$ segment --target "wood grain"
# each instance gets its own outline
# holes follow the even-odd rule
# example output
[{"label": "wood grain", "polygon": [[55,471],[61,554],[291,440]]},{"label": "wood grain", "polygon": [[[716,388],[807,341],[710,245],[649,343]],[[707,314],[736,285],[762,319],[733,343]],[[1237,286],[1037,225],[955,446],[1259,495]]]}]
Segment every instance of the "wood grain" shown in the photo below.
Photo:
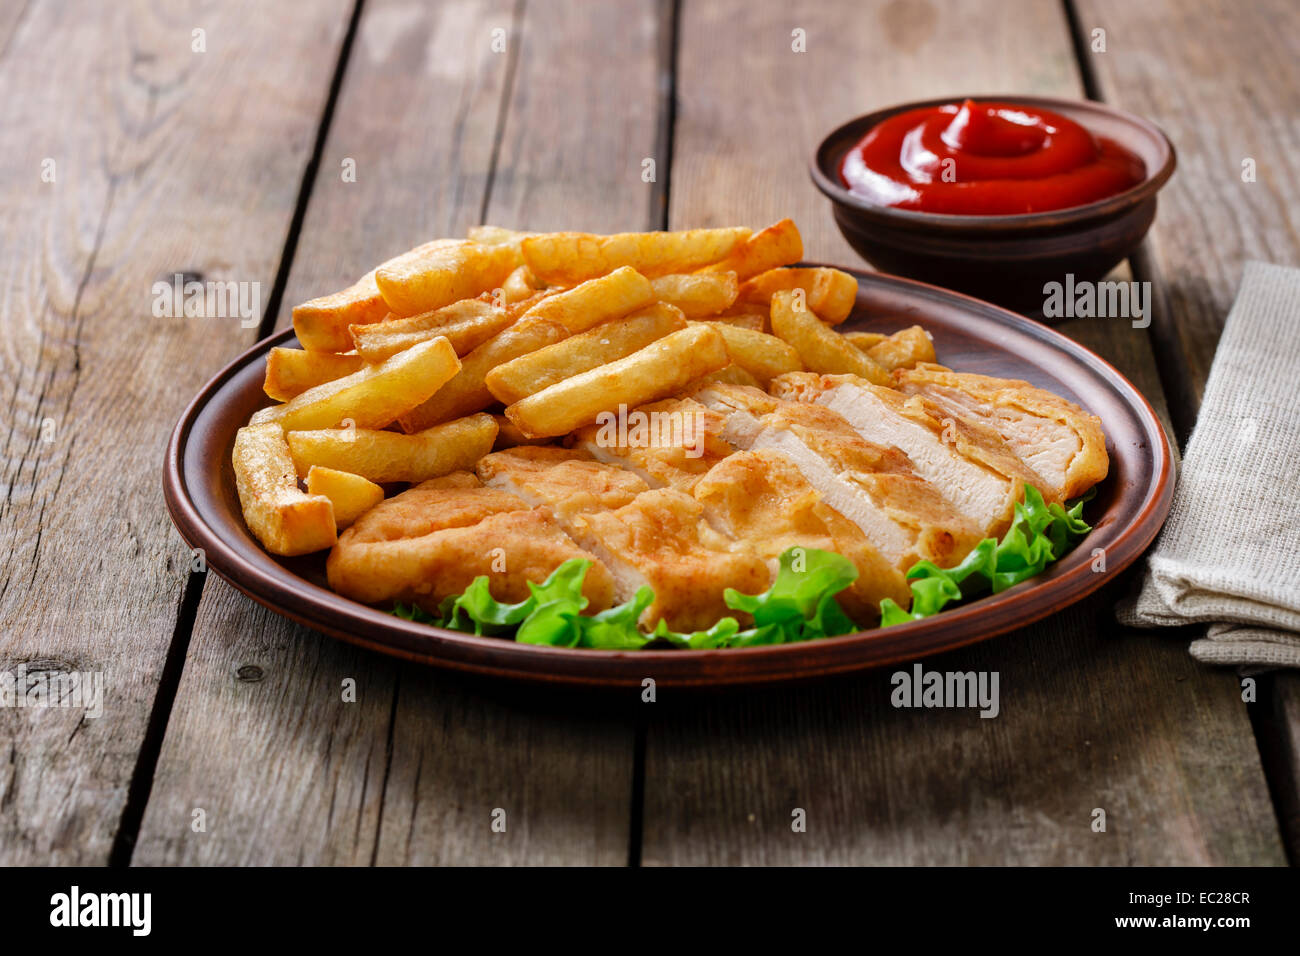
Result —
[{"label": "wood grain", "polygon": [[[1248,259],[1300,267],[1300,123],[1296,123],[1300,68],[1300,36],[1295,27],[1295,5],[1282,0],[1237,4],[1222,2],[1188,5],[1169,0],[1140,4],[1103,0],[1079,0],[1077,17],[1083,31],[1106,30],[1107,52],[1090,52],[1088,62],[1101,95],[1109,102],[1150,118],[1165,130],[1179,152],[1179,169],[1166,189],[1138,271],[1161,291],[1153,322],[1176,423],[1183,438],[1190,434],[1221,331]],[[1266,685],[1273,698],[1261,701],[1261,747],[1278,755],[1271,778],[1292,860],[1300,860],[1300,757],[1294,746],[1300,738],[1300,675],[1284,672]],[[1255,182],[1244,181],[1242,163],[1254,159]]]},{"label": "wood grain", "polygon": [[[207,583],[134,861],[138,863],[623,863],[627,857],[633,750],[628,721],[606,717],[583,701],[557,703],[498,686],[482,686],[422,668],[403,666],[322,637],[265,612],[217,579]],[[459,234],[482,217],[519,227],[578,223],[585,228],[646,228],[651,187],[640,180],[639,157],[651,154],[657,110],[657,10],[648,2],[609,11],[549,3],[519,9],[499,2],[439,6],[371,2],[365,6],[290,275],[281,322],[296,299],[318,294],[405,246],[435,235]],[[574,65],[589,54],[604,62],[611,80],[594,88]],[[357,158],[357,182],[339,180],[339,156]],[[189,830],[194,807],[210,808],[207,833]],[[507,54],[490,51],[491,29],[509,30]],[[351,675],[359,684],[356,704],[341,701],[342,682]],[[240,680],[237,669],[251,662],[264,677],[254,686]],[[636,159],[625,175],[614,155]]]},{"label": "wood grain", "polygon": [[[1104,100],[1150,119],[1167,132],[1179,154],[1178,171],[1160,196],[1160,210],[1148,239],[1143,272],[1163,291],[1152,323],[1168,347],[1177,417],[1185,434],[1199,402],[1218,338],[1247,260],[1256,259],[1289,266],[1300,265],[1300,126],[1296,121],[1296,90],[1300,88],[1300,35],[1294,27],[1295,5],[1284,0],[1186,4],[1171,0],[1134,4],[1116,0],[1079,0],[1076,13],[1083,33],[1099,28],[1106,30],[1106,52],[1088,52],[1088,64]],[[1256,181],[1243,182],[1243,161],[1255,160]]]},{"label": "wood grain", "polygon": [[[999,5],[990,3],[941,4],[925,0],[777,4],[701,3],[685,0],[682,13],[674,164],[670,202],[673,227],[735,225],[738,214],[746,225],[761,226],[789,216],[800,226],[808,260],[859,262],[832,222],[829,202],[812,185],[806,168],[815,145],[833,128],[858,115],[909,100],[974,92],[1007,92],[1073,95],[1079,86],[1058,3],[1042,0]],[[804,30],[806,53],[793,52],[794,30]]]},{"label": "wood grain", "polygon": [[[0,85],[12,94],[0,99],[0,253],[4,336],[0,356],[7,395],[3,445],[3,499],[0,510],[0,667],[103,673],[103,717],[85,720],[77,709],[5,709],[0,715],[0,858],[6,864],[103,864],[108,860],[176,621],[189,562],[163,508],[159,477],[165,439],[181,410],[214,368],[251,344],[256,331],[234,318],[155,317],[153,283],[180,274],[258,284],[265,304],[329,81],[329,57],[344,33],[348,7],[340,1],[274,9],[251,2],[199,9],[119,4],[29,4],[0,55]],[[206,29],[206,52],[192,50],[192,29]]]},{"label": "wood grain", "polygon": [[[1249,722],[1232,677],[1194,665],[1180,642],[1120,632],[1110,608],[1126,582],[1120,580],[1097,597],[1034,627],[971,649],[924,662],[927,669],[999,671],[1003,705],[998,718],[985,720],[966,710],[899,710],[891,707],[889,674],[875,673],[806,689],[750,693],[665,707],[647,733],[643,857],[646,863],[1277,863],[1283,854]],[[759,14],[744,5],[686,5],[683,21],[676,148],[685,159],[673,172],[672,225],[765,221],[777,217],[773,196],[797,212],[810,256],[850,257],[805,176],[797,141],[810,147],[831,124],[889,102],[955,92],[1004,90],[1080,95],[1065,17],[1056,3],[964,4],[957,15],[922,4],[846,3]],[[1073,321],[1064,330],[1116,363],[1162,412],[1161,390],[1146,336],[1125,323]],[[795,26],[807,30],[808,53],[791,54],[788,35]],[[807,812],[807,833],[793,833],[791,813],[798,807]],[[1107,811],[1108,831],[1092,832],[1092,810]],[[816,59],[818,36],[837,54]],[[763,164],[736,178],[737,163]],[[764,143],[744,160],[744,143]]]}]

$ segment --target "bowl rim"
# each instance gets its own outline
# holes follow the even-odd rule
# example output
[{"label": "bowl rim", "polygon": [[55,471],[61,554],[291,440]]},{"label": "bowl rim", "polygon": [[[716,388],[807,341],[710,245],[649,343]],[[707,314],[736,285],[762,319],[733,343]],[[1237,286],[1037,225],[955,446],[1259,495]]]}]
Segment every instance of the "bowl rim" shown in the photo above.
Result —
[{"label": "bowl rim", "polygon": [[[818,189],[837,206],[848,207],[864,217],[890,226],[917,229],[931,228],[979,233],[1015,230],[1052,229],[1112,217],[1151,198],[1171,177],[1177,165],[1176,149],[1166,133],[1154,123],[1142,117],[1098,101],[1006,93],[935,97],[898,104],[860,115],[838,125],[819,142],[809,161],[810,176]],[[967,99],[1034,106],[1068,115],[1079,112],[1103,114],[1139,129],[1163,147],[1164,155],[1158,169],[1150,170],[1141,182],[1117,194],[1087,204],[1037,212],[999,215],[972,215],[905,210],[869,202],[840,184],[837,167],[828,173],[830,149],[849,137],[856,143],[872,127],[891,116],[914,109],[943,105]]]}]

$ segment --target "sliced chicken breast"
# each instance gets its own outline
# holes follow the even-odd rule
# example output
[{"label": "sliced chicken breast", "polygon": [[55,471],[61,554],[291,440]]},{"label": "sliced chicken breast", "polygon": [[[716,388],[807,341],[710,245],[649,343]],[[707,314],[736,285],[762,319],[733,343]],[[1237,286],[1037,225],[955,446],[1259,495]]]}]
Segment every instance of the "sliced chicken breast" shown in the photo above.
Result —
[{"label": "sliced chicken breast", "polygon": [[827,505],[790,458],[774,450],[738,452],[719,463],[695,485],[693,495],[703,506],[706,518],[714,528],[741,542],[765,560],[773,576],[778,571],[780,554],[792,547],[813,548],[839,553],[854,563],[860,575],[851,588],[840,595],[841,604],[854,620],[864,624],[879,616],[880,601],[887,596],[907,608],[911,596],[904,575],[880,554],[856,525]]},{"label": "sliced chicken breast", "polygon": [[597,460],[625,468],[639,476],[652,488],[671,487],[686,492],[717,462],[735,450],[720,436],[725,418],[691,399],[669,399],[640,406],[607,423],[586,426],[574,432],[573,445]]},{"label": "sliced chicken breast", "polygon": [[574,516],[572,533],[582,547],[596,554],[613,575],[617,602],[631,598],[642,584],[653,588],[657,599],[644,613],[641,624],[650,629],[663,617],[674,630],[688,631],[708,628],[726,615],[744,617],[727,608],[723,596],[728,587],[753,595],[767,589],[771,578],[766,563],[758,556],[713,530],[704,519],[702,505],[689,495],[667,488],[644,492],[631,503],[613,511],[595,512]]},{"label": "sliced chicken breast", "polygon": [[1107,476],[1109,462],[1100,419],[1068,400],[1023,381],[956,372],[940,365],[922,364],[913,369],[897,369],[892,374],[897,387],[906,394],[924,396],[949,414],[968,416],[992,428],[1044,483],[1039,489],[1047,497],[1064,500],[1076,497]]},{"label": "sliced chicken breast", "polygon": [[728,416],[722,436],[743,450],[777,450],[789,457],[829,506],[857,524],[868,540],[895,567],[904,572],[919,559],[928,559],[943,567],[960,561],[981,538],[979,531],[934,485],[915,474],[906,453],[866,440],[838,413],[822,405],[786,401],[745,386],[716,385],[701,390],[693,396],[703,404]]},{"label": "sliced chicken breast", "polygon": [[477,474],[486,486],[513,494],[530,506],[546,506],[566,530],[575,516],[587,512],[616,509],[632,502],[638,494],[650,488],[636,473],[596,461],[581,450],[552,447],[520,446],[484,456],[476,467]]},{"label": "sliced chicken breast", "polygon": [[341,534],[327,561],[327,581],[337,593],[371,605],[389,601],[414,602],[433,614],[444,597],[461,593],[478,575],[488,575],[491,595],[501,602],[518,602],[529,597],[528,582],[542,582],[567,559],[582,558],[594,562],[583,583],[591,614],[611,605],[614,587],[610,572],[595,556],[576,545],[546,508],[535,508],[509,492],[483,487],[475,476],[462,472],[424,482],[375,506]]},{"label": "sliced chicken breast", "polygon": [[820,375],[800,371],[775,378],[770,388],[774,395],[796,401],[816,402],[841,415],[862,437],[877,444],[896,447],[907,455],[916,474],[942,489],[945,497],[986,536],[999,537],[1011,523],[1016,502],[1023,499],[1024,483],[1041,486],[1044,481],[1014,455],[995,431],[963,414],[945,413],[922,396],[909,396],[890,388],[882,388],[853,375]]}]

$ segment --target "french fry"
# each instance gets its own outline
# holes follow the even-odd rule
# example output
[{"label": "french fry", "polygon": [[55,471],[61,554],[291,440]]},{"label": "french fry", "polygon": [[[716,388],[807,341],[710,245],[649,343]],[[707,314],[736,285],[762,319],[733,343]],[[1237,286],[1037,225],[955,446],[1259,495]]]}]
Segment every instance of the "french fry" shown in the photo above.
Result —
[{"label": "french fry", "polygon": [[336,540],[336,521],[329,497],[304,493],[298,487],[294,468],[284,434],[276,424],[244,426],[236,434],[232,455],[237,492],[247,527],[270,553],[287,556],[305,554],[332,547]]},{"label": "french fry", "polygon": [[285,404],[262,410],[253,416],[253,423],[276,422],[286,431],[334,427],[349,419],[357,428],[383,428],[429,399],[456,375],[461,365],[450,342],[443,336],[396,354],[380,364],[367,366],[359,371],[304,391]]},{"label": "french fry", "polygon": [[800,233],[792,220],[786,218],[752,235],[726,258],[719,262],[704,268],[701,272],[735,272],[742,282],[760,273],[798,262],[803,256],[803,248]]},{"label": "french fry", "polygon": [[[348,327],[382,320],[389,312],[375,279],[376,270],[372,270],[347,289],[300,304],[293,309],[293,325],[300,344],[308,351],[345,352],[354,348]],[[419,257],[450,240],[435,240],[416,247],[384,263],[379,268],[398,264],[406,259]]]},{"label": "french fry", "polygon": [[458,355],[464,355],[514,321],[508,310],[497,307],[485,297],[461,301],[437,310],[403,318],[392,318],[373,324],[351,326],[351,333],[359,354],[368,364],[380,362],[419,343],[445,335]]},{"label": "french fry", "polygon": [[507,277],[502,286],[502,290],[506,304],[529,299],[538,289],[537,282],[526,265],[520,265]]},{"label": "french fry", "polygon": [[484,245],[503,245],[510,246],[519,251],[523,240],[537,234],[532,232],[513,230],[501,227],[485,225],[471,227],[467,233],[467,238],[471,241]]},{"label": "french fry", "polygon": [[706,324],[696,324],[658,340],[630,355],[559,382],[506,407],[506,416],[528,437],[558,436],[595,421],[601,412],[616,410],[621,404],[630,407],[672,395],[692,380],[728,365],[729,359],[724,339],[716,328]]},{"label": "french fry", "polygon": [[785,373],[804,370],[804,366],[799,353],[793,346],[777,336],[734,326],[719,323],[714,326],[724,339],[731,362],[745,371],[764,389],[773,377]]},{"label": "french fry", "polygon": [[754,312],[747,312],[739,314],[727,314],[704,317],[700,321],[713,322],[763,332],[768,322],[768,316]]},{"label": "french fry", "polygon": [[572,333],[581,332],[605,321],[623,316],[652,304],[656,300],[650,281],[630,267],[622,267],[602,276],[584,281],[570,289],[546,297],[534,305],[524,314],[525,318],[548,321],[562,326]]},{"label": "french fry", "polygon": [[683,395],[688,395],[707,385],[714,384],[725,384],[744,385],[752,387],[761,388],[761,382],[739,365],[733,362],[714,372],[705,375],[691,382],[679,392]]},{"label": "french fry", "polygon": [[497,366],[485,376],[485,383],[494,397],[506,404],[511,404],[560,381],[630,354],[671,333],[686,328],[686,322],[680,310],[672,306],[658,303],[623,319],[610,321]]},{"label": "french fry", "polygon": [[519,356],[557,342],[569,334],[560,324],[524,317],[517,323],[504,329],[465,356],[460,371],[436,395],[398,419],[401,428],[408,433],[421,431],[431,426],[477,412],[491,405],[494,399],[485,382],[486,375],[494,368]]},{"label": "french fry", "polygon": [[283,402],[291,399],[307,389],[358,371],[365,364],[361,355],[311,351],[301,349],[277,347],[268,352],[264,391],[272,399]]},{"label": "french fry", "polygon": [[710,274],[672,274],[651,280],[651,285],[657,300],[676,307],[689,319],[715,315],[732,306],[738,294],[739,284],[735,274],[730,271]]},{"label": "french fry", "polygon": [[322,495],[331,501],[336,526],[340,531],[350,526],[360,516],[384,499],[384,491],[382,487],[361,476],[327,467],[313,465],[309,468],[306,478],[307,494],[312,495]]},{"label": "french fry", "polygon": [[867,349],[867,354],[883,368],[889,371],[898,368],[912,368],[921,363],[936,363],[936,355],[932,340],[927,332],[920,326],[913,326],[894,333]]},{"label": "french fry", "polygon": [[848,342],[861,350],[866,352],[888,338],[887,334],[862,331],[851,331],[841,333]]},{"label": "french fry", "polygon": [[501,414],[493,414],[492,416],[498,427],[498,433],[492,450],[497,451],[522,445],[539,445],[551,443],[551,438],[530,438],[526,436],[507,418]]},{"label": "french fry", "polygon": [[676,232],[626,233],[605,236],[573,232],[543,234],[524,239],[521,248],[524,259],[538,279],[549,284],[572,285],[610,272],[622,266],[631,266],[647,278],[692,271],[726,258],[750,235],[750,230],[742,228],[688,230]]},{"label": "french fry", "polygon": [[815,313],[806,308],[796,309],[796,295],[789,290],[776,292],[772,297],[771,323],[774,334],[794,347],[807,369],[818,373],[841,374],[856,374],[877,385],[888,386],[890,382],[888,373],[866,354],[852,345],[839,334],[824,324]]},{"label": "french fry", "polygon": [[425,250],[422,254],[403,258],[379,267],[375,273],[375,281],[390,311],[397,316],[410,316],[438,309],[467,298],[498,288],[520,263],[517,251],[511,245],[483,245],[475,242],[454,240]]},{"label": "french fry", "polygon": [[847,318],[855,304],[858,285],[855,277],[839,270],[823,267],[804,268],[780,268],[761,273],[742,284],[738,298],[743,302],[769,306],[773,293],[803,288],[807,308],[822,318],[828,324],[835,325]]},{"label": "french fry", "polygon": [[310,474],[312,467],[325,467],[360,476],[372,482],[419,482],[461,470],[472,469],[477,461],[491,450],[497,435],[497,426],[491,415],[480,413],[411,434],[362,428],[289,431],[286,438],[293,465],[298,474]]}]

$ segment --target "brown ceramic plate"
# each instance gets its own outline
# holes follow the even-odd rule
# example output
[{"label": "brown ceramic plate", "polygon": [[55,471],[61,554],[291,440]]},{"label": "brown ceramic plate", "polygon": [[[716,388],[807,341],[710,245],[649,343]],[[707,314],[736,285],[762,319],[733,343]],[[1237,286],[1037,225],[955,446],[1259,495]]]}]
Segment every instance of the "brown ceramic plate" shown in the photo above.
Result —
[{"label": "brown ceramic plate", "polygon": [[[244,527],[229,459],[235,433],[255,409],[270,403],[262,392],[265,356],[272,346],[296,345],[290,329],[262,341],[217,374],[185,411],[170,439],[164,469],[164,490],[171,517],[188,544],[205,552],[208,566],[250,597],[277,612],[326,634],[392,655],[439,666],[518,679],[605,686],[636,686],[649,676],[661,684],[698,686],[784,681],[900,663],[990,638],[1047,616],[1087,596],[1136,559],[1154,539],[1170,508],[1173,483],[1171,452],[1162,427],[1145,398],[1105,360],[1054,331],[987,303],[909,280],[861,272],[857,309],[841,328],[891,331],[919,322],[933,334],[940,361],[959,370],[1024,379],[1072,399],[1102,418],[1112,469],[1084,513],[1095,529],[1078,547],[1033,580],[921,621],[819,641],[748,649],[697,651],[599,651],[533,646],[450,631],[406,621],[336,595],[325,587],[323,555],[281,560],[265,553]],[[1092,571],[1092,554],[1104,547],[1107,574]]]}]

